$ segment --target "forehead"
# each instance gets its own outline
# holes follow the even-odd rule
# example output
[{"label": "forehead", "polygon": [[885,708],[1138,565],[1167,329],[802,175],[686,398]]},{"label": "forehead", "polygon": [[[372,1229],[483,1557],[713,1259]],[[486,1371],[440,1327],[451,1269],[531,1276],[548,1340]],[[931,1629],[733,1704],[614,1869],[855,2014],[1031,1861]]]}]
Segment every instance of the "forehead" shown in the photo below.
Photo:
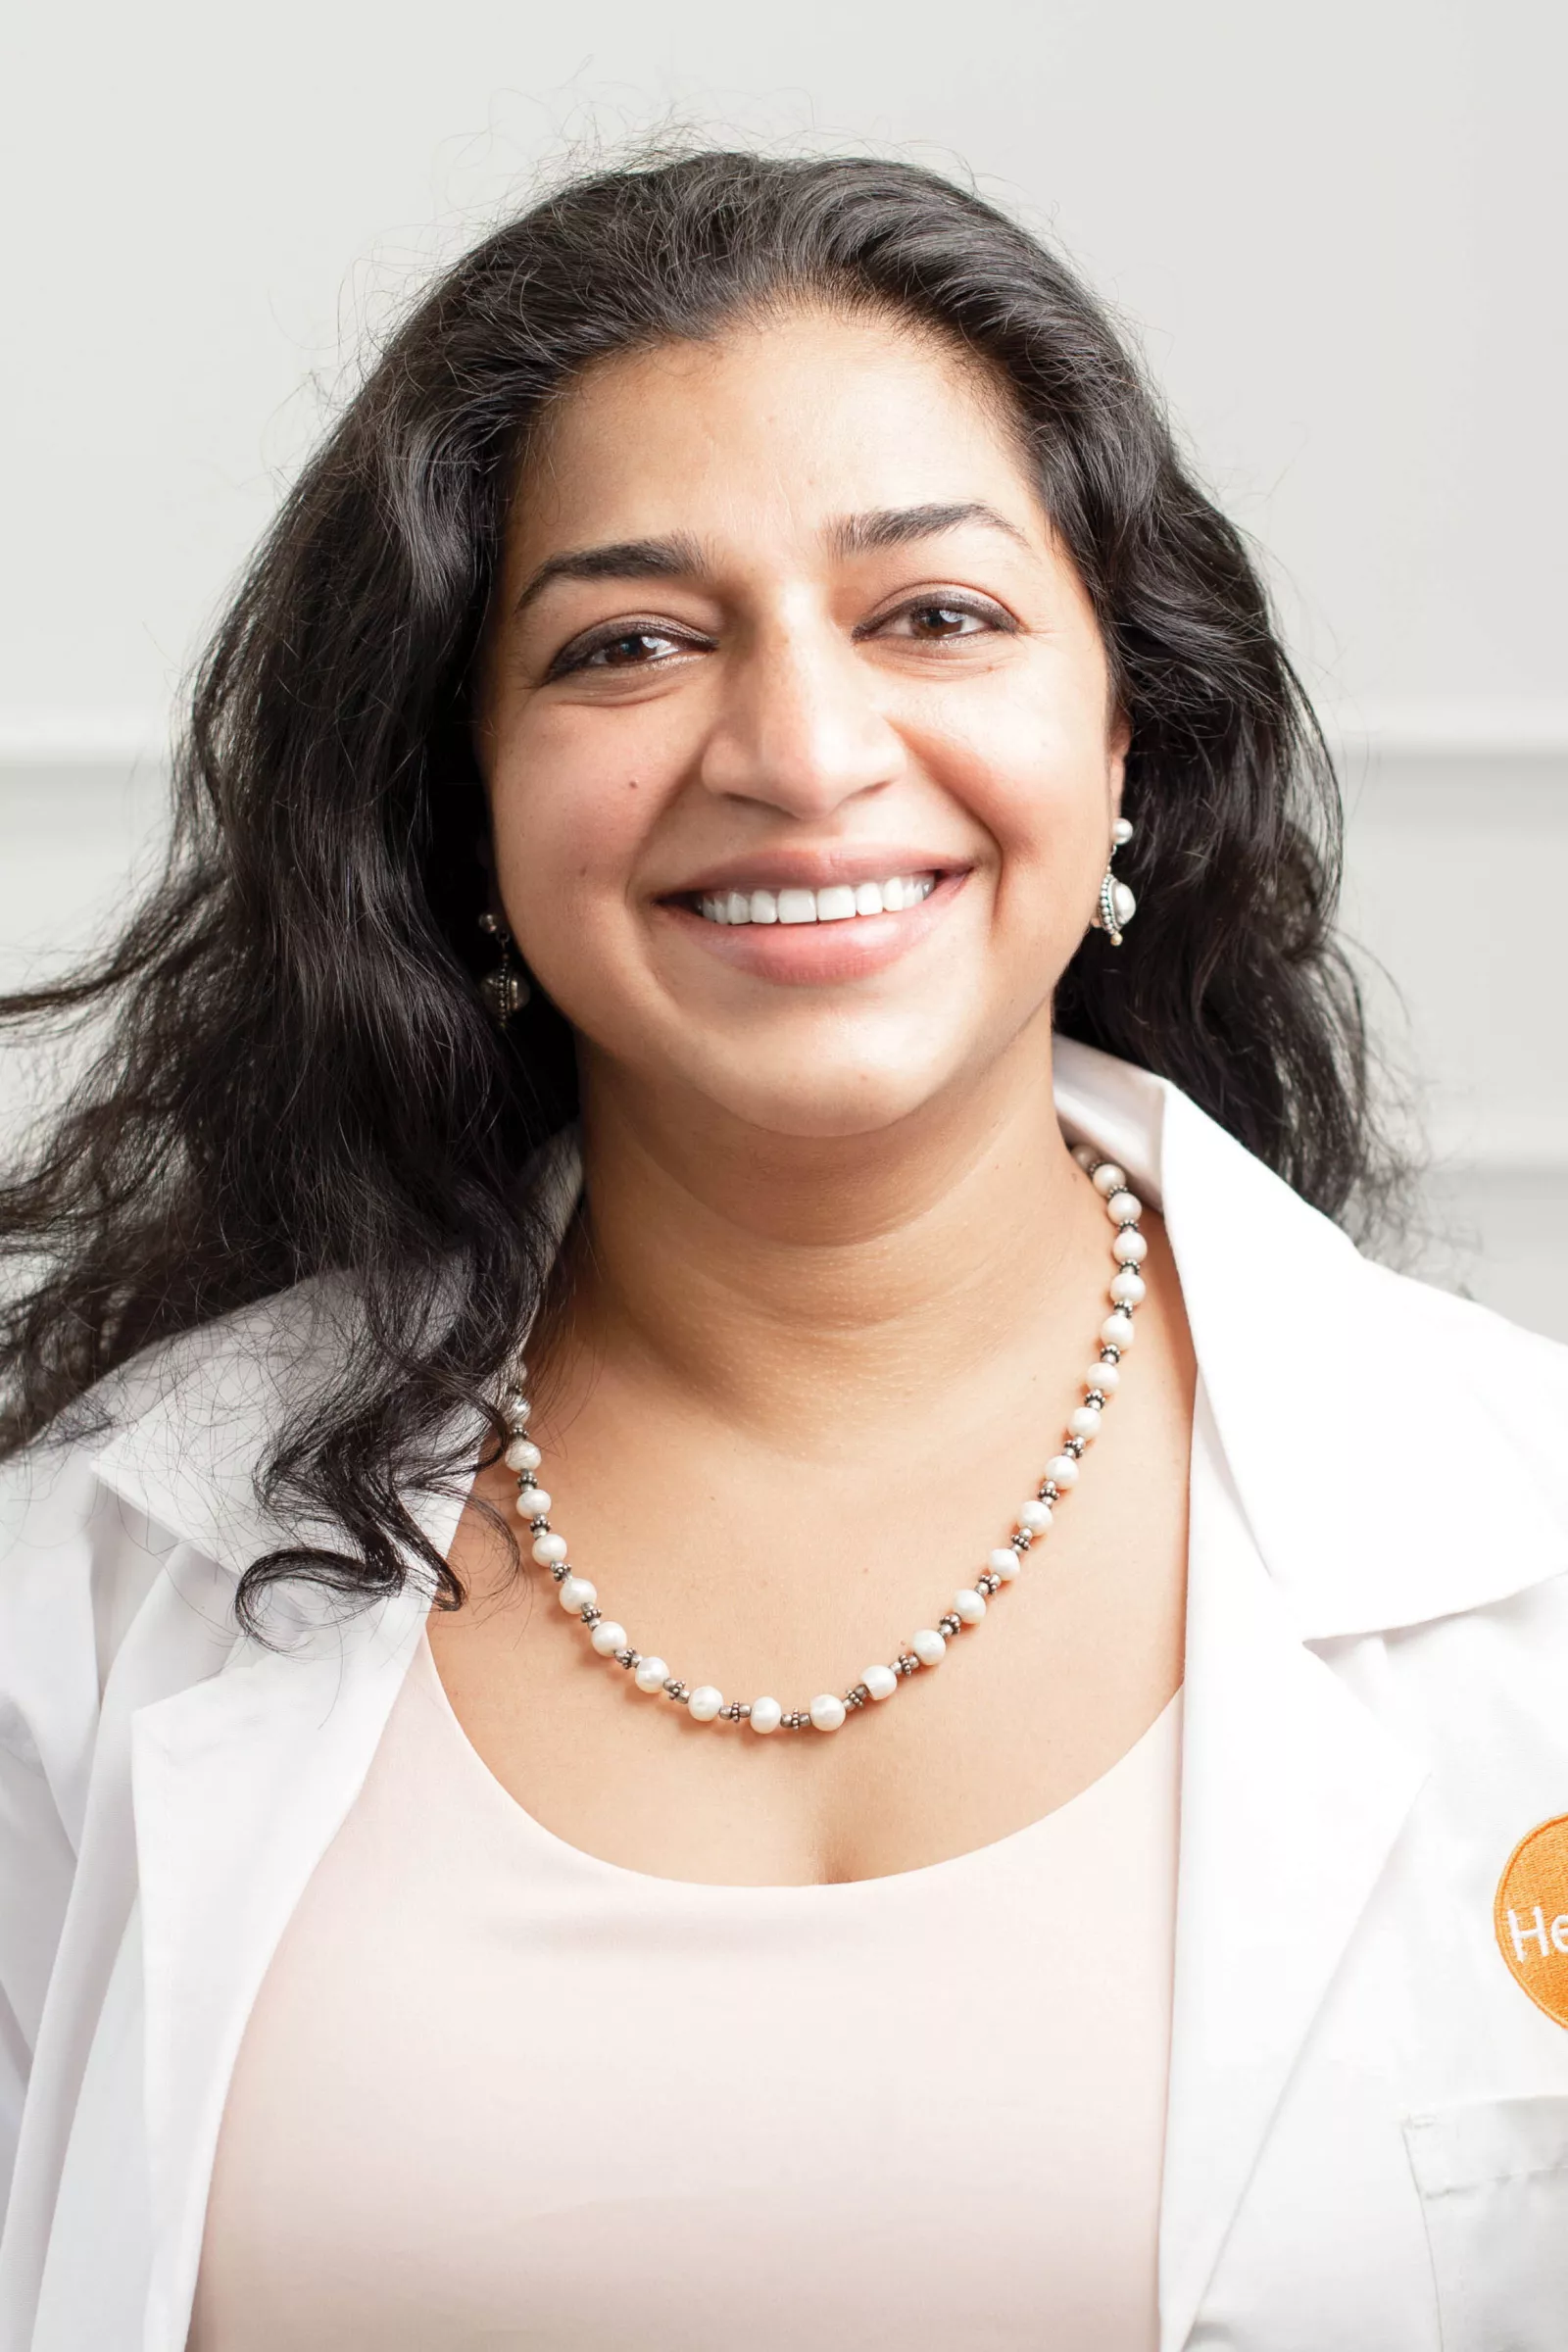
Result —
[{"label": "forehead", "polygon": [[708,342],[668,344],[600,363],[567,388],[537,428],[521,470],[509,532],[514,559],[531,564],[557,548],[684,531],[710,537],[816,538],[832,517],[864,511],[972,502],[990,504],[1045,541],[1050,528],[1026,466],[1005,393],[984,368],[933,332],[893,318],[802,309],[734,325]]}]

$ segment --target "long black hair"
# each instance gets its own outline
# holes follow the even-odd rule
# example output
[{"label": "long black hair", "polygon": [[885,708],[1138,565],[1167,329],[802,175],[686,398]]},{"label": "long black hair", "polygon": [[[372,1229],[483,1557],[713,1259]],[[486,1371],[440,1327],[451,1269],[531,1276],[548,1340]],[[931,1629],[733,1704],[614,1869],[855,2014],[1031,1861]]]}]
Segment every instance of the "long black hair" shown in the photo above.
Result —
[{"label": "long black hair", "polygon": [[483,1005],[486,812],[468,743],[466,698],[522,440],[544,405],[600,357],[716,333],[731,319],[799,296],[911,318],[953,339],[1005,379],[1044,498],[1091,595],[1132,736],[1125,799],[1138,830],[1121,863],[1142,904],[1119,953],[1092,930],[1058,985],[1056,1027],[1170,1078],[1321,1210],[1353,1223],[1388,1175],[1369,1102],[1367,1044],[1356,986],[1331,930],[1340,865],[1340,802],[1332,766],[1242,538],[1192,479],[1137,361],[1065,263],[975,194],[907,164],[699,151],[579,176],[475,245],[413,306],[284,503],[201,663],[174,767],[175,834],[166,876],[115,945],[76,976],[0,1004],[13,1024],[109,1021],[108,1042],[58,1119],[0,1189],[0,1243],[19,1271],[0,1327],[0,1449],[79,1421],[96,1382],[147,1347],[317,1277],[349,1278],[359,1310],[336,1375],[283,1429],[259,1474],[264,1498],[340,1527],[343,1543],[291,1544],[250,1565],[238,1600],[250,1624],[267,1584],[294,1575],[366,1598],[422,1573],[446,1606],[463,1594],[400,1498],[460,1475],[453,1430],[486,1400],[543,1285],[543,1218],[520,1170],[576,1102],[571,1034],[541,994],[504,1035]]}]

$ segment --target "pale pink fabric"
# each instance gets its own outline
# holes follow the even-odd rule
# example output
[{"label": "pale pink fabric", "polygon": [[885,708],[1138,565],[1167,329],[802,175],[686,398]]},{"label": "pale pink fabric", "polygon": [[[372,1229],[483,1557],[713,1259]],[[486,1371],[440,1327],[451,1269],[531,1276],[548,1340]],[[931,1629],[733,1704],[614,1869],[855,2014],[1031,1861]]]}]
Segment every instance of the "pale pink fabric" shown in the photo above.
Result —
[{"label": "pale pink fabric", "polygon": [[1157,2340],[1155,2248],[1171,2004],[1181,1695],[1114,1769],[1059,1811],[970,1854],[895,1876],[818,1886],[718,1886],[662,1880],[585,1855],[542,1828],[505,1792],[465,1739],[422,1642],[359,1800],[315,1874],[271,1965],[251,2018],[226,2105],[210,2204],[190,2352],[827,2352],[886,2343],[906,2352],[1152,2352]]}]

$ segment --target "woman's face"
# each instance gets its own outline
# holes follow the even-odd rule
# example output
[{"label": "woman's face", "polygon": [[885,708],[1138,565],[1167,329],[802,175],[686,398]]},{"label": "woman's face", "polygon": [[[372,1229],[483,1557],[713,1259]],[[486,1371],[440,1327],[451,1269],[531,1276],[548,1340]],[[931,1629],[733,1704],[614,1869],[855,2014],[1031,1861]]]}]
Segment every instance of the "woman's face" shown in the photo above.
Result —
[{"label": "woman's face", "polygon": [[862,1134],[969,1088],[1033,1025],[1046,1051],[1052,991],[1093,914],[1119,801],[1124,732],[1111,704],[1106,659],[1087,595],[1027,476],[994,389],[933,336],[888,321],[805,309],[700,345],[672,345],[600,366],[566,394],[536,440],[518,484],[486,642],[476,745],[490,800],[501,901],[524,960],[580,1035],[585,1082],[646,1085],[782,1135]]}]

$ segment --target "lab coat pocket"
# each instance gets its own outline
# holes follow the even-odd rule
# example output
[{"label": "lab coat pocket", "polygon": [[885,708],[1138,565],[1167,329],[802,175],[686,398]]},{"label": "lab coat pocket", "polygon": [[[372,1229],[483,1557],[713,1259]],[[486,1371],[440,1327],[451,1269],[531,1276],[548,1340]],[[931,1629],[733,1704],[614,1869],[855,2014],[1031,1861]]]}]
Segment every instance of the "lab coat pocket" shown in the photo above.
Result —
[{"label": "lab coat pocket", "polygon": [[1568,2096],[1551,2095],[1486,2102],[1407,2117],[1402,2128],[1422,2206],[1436,2283],[1443,2352],[1561,2352],[1568,2341]]}]

